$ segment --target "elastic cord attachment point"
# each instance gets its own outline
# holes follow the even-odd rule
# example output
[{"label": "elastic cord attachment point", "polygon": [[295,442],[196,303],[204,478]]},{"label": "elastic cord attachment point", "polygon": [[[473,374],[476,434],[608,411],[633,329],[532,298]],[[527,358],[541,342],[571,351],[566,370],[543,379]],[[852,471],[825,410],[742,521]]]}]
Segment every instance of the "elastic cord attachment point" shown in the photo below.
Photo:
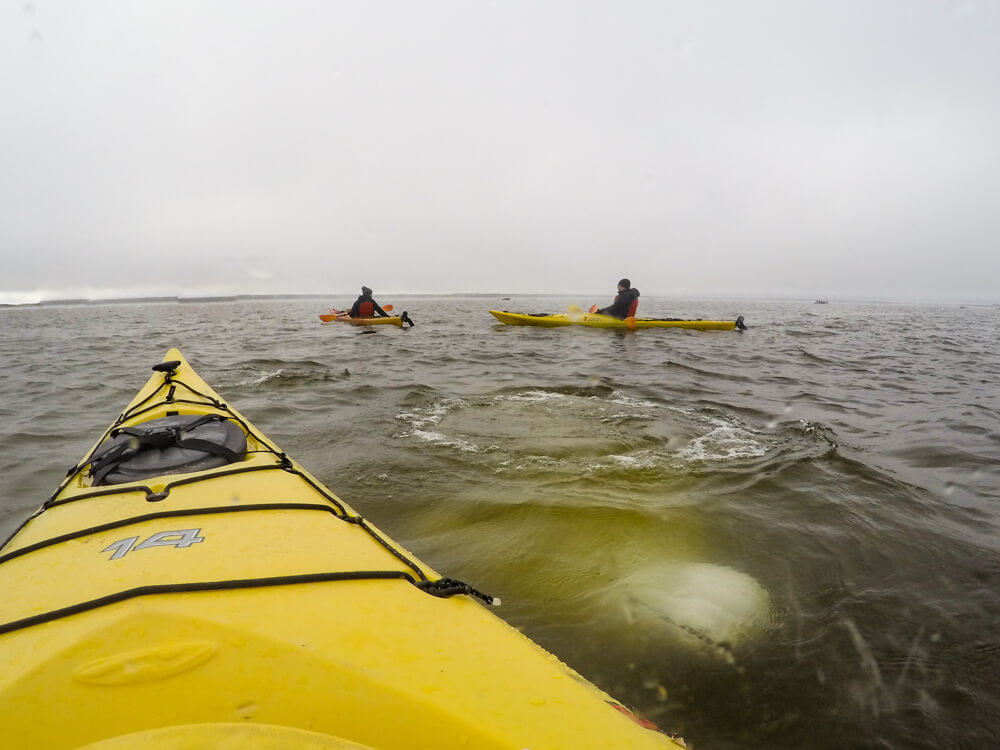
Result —
[{"label": "elastic cord attachment point", "polygon": [[434,581],[422,581],[415,584],[418,588],[431,595],[443,598],[463,594],[475,597],[490,605],[500,606],[500,599],[479,591],[464,582],[449,578],[441,578]]}]

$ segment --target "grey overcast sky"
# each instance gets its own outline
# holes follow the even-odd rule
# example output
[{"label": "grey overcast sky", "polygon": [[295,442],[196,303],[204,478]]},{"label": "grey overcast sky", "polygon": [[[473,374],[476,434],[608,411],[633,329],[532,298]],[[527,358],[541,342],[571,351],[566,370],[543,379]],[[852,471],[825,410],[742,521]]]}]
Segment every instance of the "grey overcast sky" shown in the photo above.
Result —
[{"label": "grey overcast sky", "polygon": [[627,276],[647,295],[1000,302],[1000,1],[942,0],[357,0],[3,0],[0,6],[0,303],[43,298],[310,292],[354,294],[363,282],[379,292],[612,293],[618,277]]}]

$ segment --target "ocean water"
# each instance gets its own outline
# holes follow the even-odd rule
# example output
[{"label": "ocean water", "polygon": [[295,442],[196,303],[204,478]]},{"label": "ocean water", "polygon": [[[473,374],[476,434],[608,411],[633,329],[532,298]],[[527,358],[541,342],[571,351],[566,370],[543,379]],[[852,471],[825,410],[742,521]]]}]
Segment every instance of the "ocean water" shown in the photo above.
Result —
[{"label": "ocean water", "polygon": [[169,347],[177,346],[217,391],[335,492],[437,570],[502,598],[500,615],[607,691],[698,748],[994,748],[1000,726],[1000,307],[643,299],[640,315],[719,319],[745,315],[748,331],[540,329],[500,326],[486,311],[553,312],[601,300],[554,297],[383,298],[414,318],[414,329],[321,325],[316,314],[350,300],[286,299],[201,303],[96,304],[0,308],[0,534],[4,538],[42,501],[134,394]]}]

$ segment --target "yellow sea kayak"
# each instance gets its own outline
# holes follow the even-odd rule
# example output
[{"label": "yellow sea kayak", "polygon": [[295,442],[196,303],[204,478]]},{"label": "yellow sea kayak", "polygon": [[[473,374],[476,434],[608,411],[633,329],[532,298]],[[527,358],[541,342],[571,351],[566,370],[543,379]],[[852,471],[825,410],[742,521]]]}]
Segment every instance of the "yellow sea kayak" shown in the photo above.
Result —
[{"label": "yellow sea kayak", "polygon": [[746,328],[742,315],[733,321],[637,318],[624,320],[602,314],[582,312],[575,314],[531,314],[513,313],[505,311],[490,310],[489,312],[500,322],[509,325],[548,327],[557,327],[575,325],[598,328],[619,328],[636,329],[659,328],[681,328],[703,330],[742,330]]},{"label": "yellow sea kayak", "polygon": [[329,313],[319,314],[320,320],[325,323],[334,322],[338,322],[364,326],[377,325],[393,325],[401,327],[405,324],[411,327],[415,324],[409,317],[405,310],[401,315],[397,316],[379,317],[372,317],[368,318],[360,317],[352,317],[346,314],[334,313]]},{"label": "yellow sea kayak", "polygon": [[212,390],[173,349],[138,394],[45,503],[0,548],[0,730],[4,749],[171,750],[244,749],[253,750],[446,750],[558,750],[679,747],[683,745],[644,721],[491,613],[492,597],[436,573],[335,496]]}]

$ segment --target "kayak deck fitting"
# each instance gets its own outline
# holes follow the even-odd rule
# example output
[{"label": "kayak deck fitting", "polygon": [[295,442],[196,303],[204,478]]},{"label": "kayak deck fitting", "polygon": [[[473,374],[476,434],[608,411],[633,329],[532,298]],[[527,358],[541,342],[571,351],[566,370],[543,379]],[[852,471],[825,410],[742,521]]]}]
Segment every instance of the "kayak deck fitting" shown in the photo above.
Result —
[{"label": "kayak deck fitting", "polygon": [[494,615],[485,605],[496,600],[464,583],[440,576],[339,499],[218,396],[173,348],[125,410],[51,496],[0,548],[0,721],[8,748],[201,750],[224,747],[263,750],[436,750],[465,747],[489,750],[682,747],[684,742],[660,732]]},{"label": "kayak deck fitting", "polygon": [[570,315],[565,313],[549,314],[528,314],[494,310],[489,310],[490,314],[503,324],[512,325],[546,327],[557,327],[575,325],[598,328],[621,328],[636,329],[659,328],[680,328],[702,330],[742,330],[746,328],[741,315],[735,321],[720,321],[675,319],[635,318],[631,321],[597,313],[582,312]]}]

